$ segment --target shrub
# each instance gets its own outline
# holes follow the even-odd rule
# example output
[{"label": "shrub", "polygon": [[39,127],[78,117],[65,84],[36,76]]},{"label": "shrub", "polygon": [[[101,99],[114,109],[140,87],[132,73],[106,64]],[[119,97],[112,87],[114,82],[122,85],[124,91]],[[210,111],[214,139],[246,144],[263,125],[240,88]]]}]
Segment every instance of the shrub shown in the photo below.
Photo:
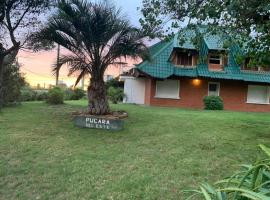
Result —
[{"label": "shrub", "polygon": [[63,104],[64,96],[64,92],[60,89],[62,88],[57,87],[53,87],[55,88],[50,89],[48,93],[48,96],[47,103],[52,104]]},{"label": "shrub", "polygon": [[115,79],[112,79],[106,82],[105,85],[107,89],[107,91],[110,87],[119,88],[123,88],[124,86],[124,82],[123,81],[119,81],[117,78],[113,78]]},{"label": "shrub", "polygon": [[81,89],[77,88],[75,90],[74,88],[74,93],[71,99],[72,100],[77,100],[82,99],[85,95],[85,91]]},{"label": "shrub", "polygon": [[116,104],[121,101],[122,101],[125,96],[123,89],[119,88],[109,87],[107,91],[108,97],[111,102],[115,104]]},{"label": "shrub", "polygon": [[31,88],[28,86],[26,86],[22,88],[21,93],[21,101],[35,101],[37,97],[37,92],[36,92]]},{"label": "shrub", "polygon": [[39,101],[46,101],[48,98],[48,92],[39,92],[41,93],[37,93],[37,95],[36,100]]},{"label": "shrub", "polygon": [[204,96],[203,102],[204,100],[204,105],[206,110],[223,110],[224,106],[223,105],[223,99],[222,101],[221,97],[217,96],[206,96],[205,98]]},{"label": "shrub", "polygon": [[64,96],[65,100],[72,100],[72,96],[74,95],[74,91],[71,89],[69,88],[64,91]]},{"label": "shrub", "polygon": [[65,99],[68,100],[78,100],[82,99],[85,95],[85,91],[81,89],[77,88],[73,90],[71,89],[69,89],[65,90]]},{"label": "shrub", "polygon": [[191,190],[186,192],[192,192],[192,195],[187,199],[192,199],[199,196],[201,197],[198,199],[213,200],[269,200],[270,198],[270,149],[263,145],[260,145],[261,149],[266,153],[267,157],[268,158],[260,160],[250,165],[242,165],[242,170],[236,173],[230,177],[224,180],[219,181],[215,184],[213,186],[206,183],[200,184],[200,188],[197,190]]}]

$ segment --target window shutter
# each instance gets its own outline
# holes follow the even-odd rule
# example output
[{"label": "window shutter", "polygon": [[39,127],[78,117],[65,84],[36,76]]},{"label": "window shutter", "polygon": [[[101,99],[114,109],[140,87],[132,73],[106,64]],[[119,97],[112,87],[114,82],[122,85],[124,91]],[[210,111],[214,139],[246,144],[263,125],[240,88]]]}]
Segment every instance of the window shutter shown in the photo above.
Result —
[{"label": "window shutter", "polygon": [[267,86],[251,85],[249,85],[248,88],[247,103],[253,103],[264,104],[268,104],[269,102],[269,87]]},{"label": "window shutter", "polygon": [[180,82],[179,80],[165,80],[163,81],[156,81],[156,93],[155,97],[160,98],[173,98],[177,99],[179,98],[179,94]]}]

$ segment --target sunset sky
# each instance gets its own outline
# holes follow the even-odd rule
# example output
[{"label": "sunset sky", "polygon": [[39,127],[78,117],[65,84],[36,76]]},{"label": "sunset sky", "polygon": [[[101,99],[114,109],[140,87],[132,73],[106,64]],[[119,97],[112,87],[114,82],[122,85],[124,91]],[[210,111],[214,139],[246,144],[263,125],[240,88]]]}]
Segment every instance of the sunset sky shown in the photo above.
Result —
[{"label": "sunset sky", "polygon": [[[55,84],[55,78],[52,73],[52,64],[55,62],[57,53],[55,49],[51,51],[43,51],[36,53],[21,51],[18,56],[19,63],[22,65],[21,70],[24,73],[27,80],[32,86],[37,86],[39,83],[43,88],[43,86],[47,87],[51,84]],[[122,8],[123,15],[126,15],[133,25],[139,26],[139,19],[141,15],[137,8],[141,6],[142,0],[114,0],[116,6]],[[63,69],[60,73],[59,79],[65,82],[69,86],[73,85],[75,81],[75,77],[67,77],[67,69]],[[119,66],[112,66],[107,70],[106,74],[116,75],[120,72]],[[133,64],[139,62],[137,61],[127,60],[128,66],[132,66]]]}]

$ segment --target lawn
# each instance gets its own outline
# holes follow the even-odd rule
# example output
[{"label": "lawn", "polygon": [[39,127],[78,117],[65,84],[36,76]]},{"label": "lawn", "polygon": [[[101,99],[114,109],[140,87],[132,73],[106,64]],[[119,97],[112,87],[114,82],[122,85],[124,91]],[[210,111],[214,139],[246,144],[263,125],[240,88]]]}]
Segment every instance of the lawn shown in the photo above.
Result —
[{"label": "lawn", "polygon": [[70,112],[82,109],[86,105],[86,101],[73,101],[61,106],[49,106],[44,103],[37,102],[26,103],[21,106],[13,108],[6,108],[0,115],[0,199],[143,199],[184,199],[182,190],[196,187],[197,183],[205,181],[213,182],[232,174],[240,164],[251,162],[262,156],[257,145],[261,143],[270,146],[270,114],[254,113],[245,113],[222,111],[205,111],[150,107],[131,105],[114,105],[112,109],[128,110],[129,118],[125,120],[125,130],[118,132],[111,132],[103,130],[81,129],[73,126]]}]

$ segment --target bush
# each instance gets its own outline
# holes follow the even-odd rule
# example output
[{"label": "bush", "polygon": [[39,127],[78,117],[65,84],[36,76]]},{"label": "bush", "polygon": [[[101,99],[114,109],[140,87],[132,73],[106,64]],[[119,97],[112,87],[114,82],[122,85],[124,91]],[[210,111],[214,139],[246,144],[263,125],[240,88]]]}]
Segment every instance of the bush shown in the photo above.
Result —
[{"label": "bush", "polygon": [[72,100],[72,96],[74,95],[74,91],[71,89],[69,88],[65,90],[64,93],[64,99],[67,100]]},{"label": "bush", "polygon": [[204,96],[203,102],[204,100],[204,105],[206,110],[223,110],[224,106],[223,105],[223,99],[222,101],[221,97],[217,96],[206,96],[205,98]]},{"label": "bush", "polygon": [[77,88],[74,90],[74,94],[76,94],[74,96],[75,100],[80,100],[81,99],[86,95],[84,90]]},{"label": "bush", "polygon": [[21,101],[35,101],[37,98],[37,92],[36,92],[31,88],[28,86],[26,86],[22,88],[21,93]]},{"label": "bush", "polygon": [[63,104],[64,100],[63,102],[64,98],[64,92],[60,89],[62,88],[57,87],[53,87],[55,88],[50,89],[48,93],[48,96],[47,103],[52,104]]},{"label": "bush", "polygon": [[39,101],[46,101],[48,98],[48,92],[40,92],[42,93],[37,93],[37,95],[36,100]]},{"label": "bush", "polygon": [[107,94],[110,101],[112,101],[112,103],[117,104],[117,103],[122,101],[125,96],[123,89],[119,88],[109,87],[107,91]]},{"label": "bush", "polygon": [[71,89],[69,89],[65,90],[65,100],[78,100],[82,99],[85,95],[85,91],[81,89],[77,88],[73,90]]},{"label": "bush", "polygon": [[110,87],[119,88],[124,88],[124,83],[122,80],[122,82],[117,79],[117,78],[113,78],[115,79],[112,79],[106,82],[105,85],[107,89],[107,91]]}]

